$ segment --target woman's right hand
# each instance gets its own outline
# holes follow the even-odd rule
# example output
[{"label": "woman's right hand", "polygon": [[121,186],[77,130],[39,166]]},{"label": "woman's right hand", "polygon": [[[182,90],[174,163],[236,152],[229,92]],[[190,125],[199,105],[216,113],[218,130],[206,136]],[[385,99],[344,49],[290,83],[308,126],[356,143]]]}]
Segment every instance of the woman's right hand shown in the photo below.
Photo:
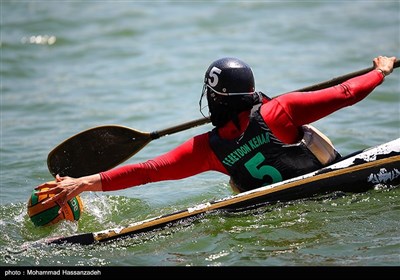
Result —
[{"label": "woman's right hand", "polygon": [[393,57],[379,56],[373,59],[374,68],[377,70],[380,70],[383,74],[384,76],[388,76],[393,70],[394,64],[396,60],[396,57]]}]

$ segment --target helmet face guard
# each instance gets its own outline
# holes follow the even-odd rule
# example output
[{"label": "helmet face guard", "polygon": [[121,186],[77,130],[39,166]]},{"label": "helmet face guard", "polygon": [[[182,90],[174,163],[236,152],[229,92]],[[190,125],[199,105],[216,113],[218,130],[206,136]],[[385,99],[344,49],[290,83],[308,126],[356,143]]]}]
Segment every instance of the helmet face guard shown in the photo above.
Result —
[{"label": "helmet face guard", "polygon": [[204,86],[209,89],[215,93],[219,95],[226,96],[232,96],[243,95],[252,94],[256,91],[248,92],[219,92],[212,87],[206,83],[205,82]]},{"label": "helmet face guard", "polygon": [[[202,111],[202,99],[206,96],[212,123],[215,125],[225,122],[234,115],[245,109],[248,109],[248,105],[241,109],[239,104],[235,104],[241,102],[242,98],[240,97],[247,98],[244,96],[251,96],[255,94],[255,85],[253,73],[249,65],[238,59],[227,57],[215,61],[210,65],[205,74],[204,80],[204,84],[201,97],[199,102],[200,112],[204,115]],[[221,119],[221,116],[224,116],[222,120],[217,121],[216,119]]]}]

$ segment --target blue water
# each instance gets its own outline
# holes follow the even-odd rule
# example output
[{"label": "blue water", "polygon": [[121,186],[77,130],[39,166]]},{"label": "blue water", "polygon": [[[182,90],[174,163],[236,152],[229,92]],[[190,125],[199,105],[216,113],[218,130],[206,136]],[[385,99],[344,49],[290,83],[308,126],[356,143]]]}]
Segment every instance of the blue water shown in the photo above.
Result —
[{"label": "blue water", "polygon": [[[173,126],[202,117],[198,107],[204,73],[211,61],[224,56],[236,56],[251,64],[256,77],[256,88],[272,96],[311,85],[372,66],[372,59],[377,55],[400,56],[400,3],[396,1],[86,1],[5,1],[1,0],[1,49],[0,231],[1,266],[362,266],[398,266],[400,262],[399,214],[400,190],[396,188],[371,190],[365,193],[280,204],[238,214],[211,214],[193,222],[101,246],[48,248],[22,248],[23,244],[48,237],[98,231],[172,212],[231,195],[226,176],[211,172],[178,181],[169,181],[107,193],[85,193],[81,196],[85,206],[81,219],[77,223],[65,222],[46,228],[35,228],[26,213],[26,205],[32,189],[39,184],[53,179],[47,169],[46,156],[57,145],[69,137],[90,127],[108,124],[118,124],[149,132]],[[340,151],[345,154],[400,137],[400,70],[396,70],[370,96],[355,106],[344,109],[314,124],[330,137]],[[207,131],[211,126],[205,125],[155,140],[126,162],[140,162],[166,152],[193,135]]]}]

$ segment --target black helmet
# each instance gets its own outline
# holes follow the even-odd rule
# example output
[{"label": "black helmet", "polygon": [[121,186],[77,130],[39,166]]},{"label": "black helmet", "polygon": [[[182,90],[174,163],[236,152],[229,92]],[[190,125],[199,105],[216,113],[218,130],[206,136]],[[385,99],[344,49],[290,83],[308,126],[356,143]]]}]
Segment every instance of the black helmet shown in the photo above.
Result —
[{"label": "black helmet", "polygon": [[255,103],[259,101],[259,95],[255,91],[255,85],[253,73],[249,65],[236,58],[227,57],[216,60],[210,65],[205,74],[203,90],[200,100],[200,110],[202,113],[202,102],[203,96],[206,96],[212,124],[218,127],[222,126],[230,120],[233,120],[236,125],[239,125],[237,116],[240,112],[251,109]]},{"label": "black helmet", "polygon": [[226,57],[227,58],[222,58],[215,61],[210,65],[205,74],[204,80],[205,86],[220,95],[228,96],[231,95],[241,95],[250,94],[254,93],[255,89],[255,85],[254,78],[252,70],[249,65],[240,60],[236,58]]}]

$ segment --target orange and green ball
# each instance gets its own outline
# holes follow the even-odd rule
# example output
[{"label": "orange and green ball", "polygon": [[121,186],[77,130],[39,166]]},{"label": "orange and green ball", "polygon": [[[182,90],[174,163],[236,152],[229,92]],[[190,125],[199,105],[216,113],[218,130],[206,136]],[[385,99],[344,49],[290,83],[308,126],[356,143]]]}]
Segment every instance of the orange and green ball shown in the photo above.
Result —
[{"label": "orange and green ball", "polygon": [[[53,194],[45,194],[37,195],[37,191],[33,190],[30,199],[29,197],[28,205],[27,209],[29,217],[35,226],[46,226],[58,223],[59,221],[64,220],[76,221],[80,219],[82,212],[83,208],[83,204],[80,197],[76,196],[68,201],[67,205],[63,209],[61,213],[58,213],[60,206],[54,202],[52,203],[44,205],[40,203],[48,198],[53,196]],[[41,190],[48,190],[45,188]]]}]

